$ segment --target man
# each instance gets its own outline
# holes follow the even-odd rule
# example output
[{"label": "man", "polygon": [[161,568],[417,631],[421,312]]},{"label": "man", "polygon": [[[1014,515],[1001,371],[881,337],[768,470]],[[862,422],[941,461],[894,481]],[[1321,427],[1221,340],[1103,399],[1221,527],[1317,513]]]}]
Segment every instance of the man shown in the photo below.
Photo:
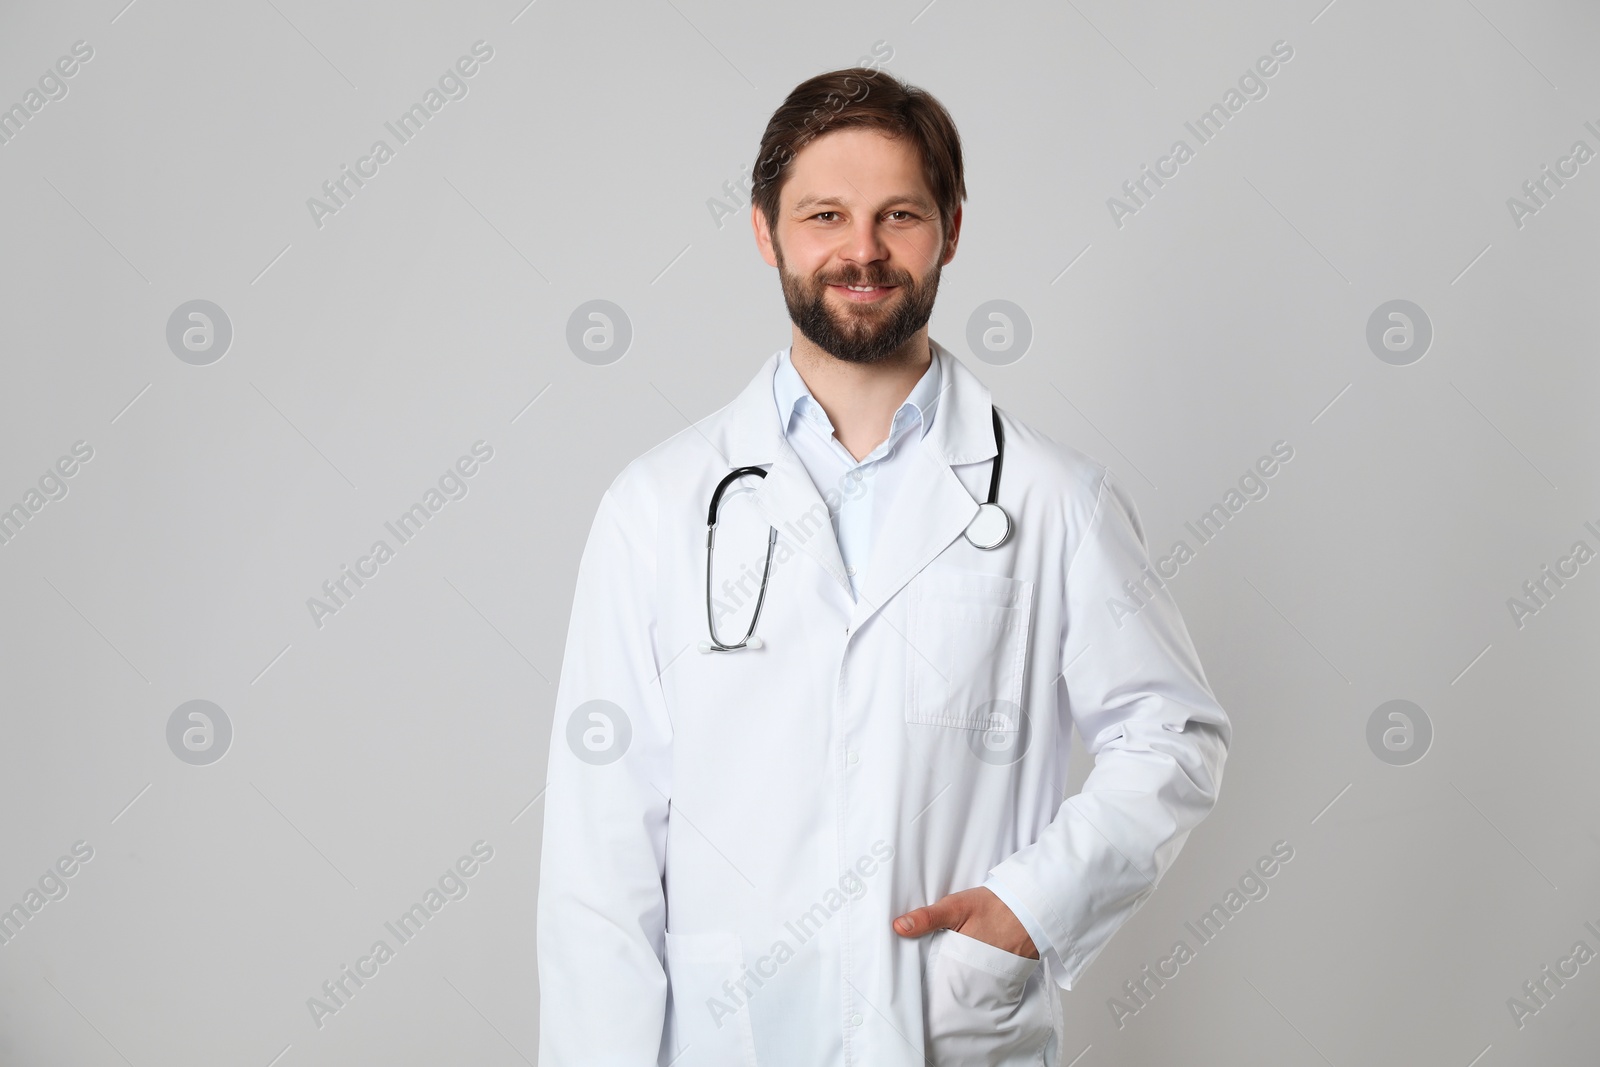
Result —
[{"label": "man", "polygon": [[[1169,868],[1193,827],[1214,806],[1232,728],[1209,690],[1177,608],[1150,568],[1133,502],[1104,466],[992,409],[988,389],[926,331],[941,268],[955,256],[965,195],[958,134],[939,102],[883,73],[856,67],[800,84],[768,123],[756,169],[751,221],[762,256],[778,270],[794,333],[735,401],[632,462],[603,496],[580,568],[552,734],[538,911],[541,1065],[1060,1064],[1067,1049],[1059,1000]],[[1096,762],[1080,793],[1064,798],[1073,723]],[[995,470],[1010,532],[999,544],[986,503]]]}]

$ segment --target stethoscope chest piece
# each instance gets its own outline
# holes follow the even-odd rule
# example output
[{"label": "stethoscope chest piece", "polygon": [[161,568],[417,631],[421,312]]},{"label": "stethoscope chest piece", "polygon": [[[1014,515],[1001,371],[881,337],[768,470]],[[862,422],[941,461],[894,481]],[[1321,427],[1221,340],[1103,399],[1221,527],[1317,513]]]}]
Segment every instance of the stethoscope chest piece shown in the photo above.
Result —
[{"label": "stethoscope chest piece", "polygon": [[1008,514],[997,502],[1005,447],[1003,431],[998,411],[992,407],[991,411],[996,450],[992,466],[987,501],[979,505],[977,513],[966,529],[965,536],[970,543],[980,550],[993,550],[1006,543],[1012,532],[1012,524]]},{"label": "stethoscope chest piece", "polygon": [[1012,531],[1012,524],[1006,511],[996,503],[987,502],[980,505],[976,515],[966,529],[965,535],[969,542],[979,549],[990,550],[1000,547],[1009,539]]}]

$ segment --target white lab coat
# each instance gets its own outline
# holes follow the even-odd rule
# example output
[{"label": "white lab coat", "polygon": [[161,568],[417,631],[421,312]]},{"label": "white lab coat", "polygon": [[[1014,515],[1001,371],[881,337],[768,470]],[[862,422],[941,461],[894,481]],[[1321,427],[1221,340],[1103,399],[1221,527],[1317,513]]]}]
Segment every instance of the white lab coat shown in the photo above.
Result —
[{"label": "white lab coat", "polygon": [[[979,551],[961,535],[986,493],[995,446],[987,387],[937,344],[948,376],[934,421],[879,527],[853,603],[824,502],[781,433],[772,392],[774,355],[735,401],[632,462],[604,494],[580,565],[552,732],[537,916],[541,1066],[786,1067],[1065,1063],[1083,1044],[1064,1031],[1059,999],[1154,888],[1217,795],[1232,728],[1210,691],[1175,603],[1148,571],[1145,538],[1132,501],[1104,466],[1002,414],[1006,446],[1000,495],[1015,531],[999,550]],[[992,873],[1047,927],[1055,950],[1031,961],[950,930],[905,940],[890,929],[896,915],[985,882]],[[713,577],[719,637],[734,642],[750,620],[770,527],[780,532],[755,650],[706,654],[706,514],[713,487],[733,466],[771,466],[724,497]],[[1073,723],[1096,762],[1080,793],[1064,795]],[[1125,580],[1155,592],[1131,598]]]}]

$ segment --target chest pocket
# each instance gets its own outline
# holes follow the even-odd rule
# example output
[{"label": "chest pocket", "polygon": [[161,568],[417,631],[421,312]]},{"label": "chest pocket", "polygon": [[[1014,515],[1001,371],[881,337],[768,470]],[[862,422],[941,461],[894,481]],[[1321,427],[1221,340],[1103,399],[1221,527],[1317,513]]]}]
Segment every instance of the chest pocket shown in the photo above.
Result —
[{"label": "chest pocket", "polygon": [[1019,729],[1033,584],[1006,576],[964,571],[926,571],[907,586],[907,659],[905,721],[986,731]]}]

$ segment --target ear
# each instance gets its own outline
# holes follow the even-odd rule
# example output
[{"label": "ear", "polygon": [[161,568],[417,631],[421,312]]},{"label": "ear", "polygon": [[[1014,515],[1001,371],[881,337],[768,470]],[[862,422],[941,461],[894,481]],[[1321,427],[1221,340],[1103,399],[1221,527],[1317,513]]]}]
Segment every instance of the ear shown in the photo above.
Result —
[{"label": "ear", "polygon": [[949,233],[946,235],[945,244],[940,263],[941,267],[951,262],[955,255],[963,217],[963,206],[958,204],[952,217]]},{"label": "ear", "polygon": [[750,206],[752,228],[758,249],[764,260],[769,266],[777,267],[777,260],[772,241],[772,234],[765,215],[753,200]]}]

